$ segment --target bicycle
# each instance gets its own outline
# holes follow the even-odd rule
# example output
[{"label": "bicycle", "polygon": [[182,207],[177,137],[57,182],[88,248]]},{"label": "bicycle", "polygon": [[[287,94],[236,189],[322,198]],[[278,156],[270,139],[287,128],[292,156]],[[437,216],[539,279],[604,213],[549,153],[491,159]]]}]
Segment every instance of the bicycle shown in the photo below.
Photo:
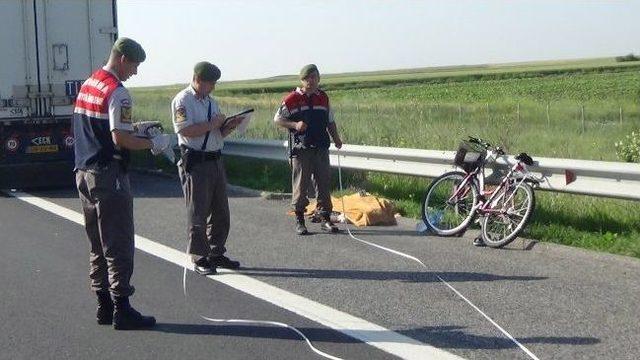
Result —
[{"label": "bicycle", "polygon": [[422,219],[432,231],[441,236],[452,236],[461,234],[471,225],[476,216],[483,217],[480,221],[482,238],[488,246],[498,248],[505,246],[515,239],[527,224],[535,206],[535,198],[533,188],[530,184],[537,185],[539,181],[528,171],[527,166],[533,165],[533,159],[524,152],[515,157],[517,161],[500,180],[499,184],[493,189],[485,189],[485,165],[506,154],[500,147],[494,147],[486,141],[470,136],[467,141],[463,141],[456,154],[454,163],[465,172],[457,171],[447,172],[432,181],[425,193],[422,204]]}]

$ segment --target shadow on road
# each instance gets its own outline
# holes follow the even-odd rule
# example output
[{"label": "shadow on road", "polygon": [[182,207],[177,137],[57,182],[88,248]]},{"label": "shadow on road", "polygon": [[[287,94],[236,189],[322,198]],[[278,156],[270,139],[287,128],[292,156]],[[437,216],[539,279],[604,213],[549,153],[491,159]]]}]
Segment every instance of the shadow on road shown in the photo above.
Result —
[{"label": "shadow on road", "polygon": [[[414,230],[399,230],[396,226],[389,228],[382,227],[368,228],[360,228],[352,229],[353,225],[349,225],[351,228],[351,232],[355,237],[368,235],[381,236],[396,236],[419,237],[424,237],[426,236]],[[348,235],[347,231],[344,229],[344,225],[339,225],[342,233]]]},{"label": "shadow on road", "polygon": [[406,271],[382,271],[360,270],[335,270],[313,269],[274,268],[252,267],[246,267],[241,270],[243,275],[262,277],[316,278],[319,279],[340,279],[363,280],[380,280],[384,281],[391,280],[420,283],[439,282],[436,275],[438,275],[448,282],[468,282],[501,281],[525,281],[544,280],[548,277],[532,276],[523,276],[501,275],[483,273],[463,272],[440,272],[420,271],[416,272]]},{"label": "shadow on road", "polygon": [[[182,204],[183,192],[179,180],[152,175],[148,175],[132,172],[130,176],[130,183],[134,198],[174,198]],[[65,186],[63,187],[41,188],[27,189],[19,189],[19,191],[29,193],[39,197],[64,199],[77,198],[78,194],[75,186]],[[227,190],[228,198],[260,197],[254,192],[247,191],[241,188],[230,185]]]},{"label": "shadow on road", "polygon": [[[394,330],[398,333],[432,346],[444,349],[504,349],[517,348],[516,344],[510,339],[499,336],[483,336],[467,333],[462,329],[466,327],[446,325],[448,326],[428,326],[419,328],[403,330]],[[152,330],[167,333],[189,335],[204,335],[229,336],[291,340],[301,340],[301,337],[292,330],[279,327],[265,325],[193,324],[160,323]],[[313,342],[346,343],[359,343],[360,341],[331,329],[321,328],[299,327],[298,329]],[[599,343],[599,339],[591,337],[526,337],[516,339],[523,344],[554,344],[591,345]],[[398,341],[392,338],[385,339],[384,334],[378,331],[372,331],[360,330],[368,338],[389,341]]]},{"label": "shadow on road", "polygon": [[[294,340],[303,340],[300,336],[292,330],[276,326],[262,325],[240,325],[218,324],[214,325],[206,324],[187,324],[165,323],[158,323],[155,328],[150,330],[170,333],[192,335],[206,335],[229,336],[247,337],[277,339]],[[357,343],[361,342],[331,329],[321,328],[297,327],[311,341],[339,343]]]},{"label": "shadow on road", "polygon": [[[435,347],[447,349],[502,349],[517,348],[517,345],[511,340],[505,337],[484,336],[467,333],[463,331],[464,327],[456,326],[440,326],[426,327],[404,330],[397,330],[397,332]],[[558,344],[581,345],[591,345],[600,343],[599,339],[592,337],[578,337],[574,336],[566,337],[540,336],[528,337],[516,338],[521,344]]]}]

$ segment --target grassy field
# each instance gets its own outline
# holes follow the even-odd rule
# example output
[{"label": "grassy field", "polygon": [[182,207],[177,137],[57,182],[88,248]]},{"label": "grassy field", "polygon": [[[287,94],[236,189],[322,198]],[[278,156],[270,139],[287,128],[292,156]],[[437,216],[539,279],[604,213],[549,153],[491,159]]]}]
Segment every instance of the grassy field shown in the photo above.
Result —
[{"label": "grassy field", "polygon": [[[322,81],[325,90],[332,90],[354,88],[369,88],[380,87],[384,85],[437,83],[450,82],[465,82],[471,80],[479,80],[536,77],[551,75],[578,74],[623,71],[640,68],[640,64],[636,62],[617,62],[612,58],[587,59],[512,63],[502,64],[487,64],[460,66],[434,67],[367,72],[331,74],[322,74]],[[282,75],[269,78],[228,82],[221,81],[218,91],[219,95],[285,92],[299,83],[296,75]],[[139,88],[140,92],[146,90],[154,92],[160,89],[174,91],[181,89],[182,84],[145,88]]]},{"label": "grassy field", "polygon": [[[609,63],[612,72],[577,71],[577,65],[594,66],[605,62],[585,61],[576,63],[554,63],[562,69],[574,69],[567,73],[558,70],[556,75],[526,77],[532,70],[543,66],[522,65],[525,72],[517,72],[518,67],[510,66],[507,78],[475,80],[473,76],[466,75],[467,81],[407,85],[402,82],[375,88],[368,87],[374,75],[364,75],[360,88],[328,90],[345,142],[355,144],[434,149],[454,149],[461,137],[475,135],[503,145],[509,152],[525,151],[540,156],[605,160],[616,160],[613,143],[640,126],[640,68],[626,64],[617,66]],[[241,82],[244,93],[228,92],[241,86],[235,83],[222,83],[216,91],[216,96],[225,112],[230,113],[246,107],[254,107],[256,111],[252,125],[245,137],[281,139],[285,137],[285,133],[275,128],[272,122],[273,114],[287,90],[271,92],[272,88],[262,88],[263,80],[258,80],[253,83]],[[134,89],[133,94],[137,105],[134,109],[134,115],[139,118],[159,120],[170,125],[169,103],[171,99],[184,85],[167,87]],[[482,68],[464,68],[458,72],[478,71],[478,75],[492,75],[494,70]],[[325,76],[330,80],[353,81],[356,77],[350,74],[346,76]],[[416,77],[435,76],[443,72],[437,68],[434,72],[418,71]],[[289,90],[297,84],[290,80],[285,88]],[[546,62],[544,68],[548,73],[554,70]],[[384,73],[381,77],[394,75]]]},{"label": "grassy field", "polygon": [[[534,156],[573,158],[616,161],[614,143],[640,127],[640,66],[639,62],[615,63],[612,58],[588,60],[416,69],[366,73],[326,75],[321,79],[329,95],[344,141],[351,144],[454,150],[460,139],[468,135],[475,135],[502,145],[510,152],[526,151]],[[634,202],[538,192],[538,208],[525,236],[577,246],[640,257],[640,205]],[[294,75],[267,79],[221,83],[215,94],[225,112],[230,113],[246,107],[254,107],[256,111],[246,137],[284,139],[286,134],[273,126],[272,117],[284,94],[298,84]],[[374,193],[394,199],[403,215],[418,217],[420,199],[429,179],[361,172],[349,173],[347,181]],[[230,182],[261,189],[284,191],[290,188],[289,172],[286,164],[244,159],[227,159]],[[132,89],[136,119],[157,119],[170,126],[169,104],[172,97],[186,84],[160,87]]]}]

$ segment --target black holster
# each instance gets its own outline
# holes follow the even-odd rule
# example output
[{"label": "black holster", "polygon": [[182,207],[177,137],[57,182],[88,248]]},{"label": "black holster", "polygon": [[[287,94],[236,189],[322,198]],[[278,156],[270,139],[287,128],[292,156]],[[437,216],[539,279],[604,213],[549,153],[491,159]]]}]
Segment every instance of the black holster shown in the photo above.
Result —
[{"label": "black holster", "polygon": [[180,145],[180,150],[182,165],[186,173],[189,173],[195,164],[204,162],[209,161],[213,161],[217,160],[221,157],[221,153],[219,150],[214,152],[197,151],[184,145]]}]

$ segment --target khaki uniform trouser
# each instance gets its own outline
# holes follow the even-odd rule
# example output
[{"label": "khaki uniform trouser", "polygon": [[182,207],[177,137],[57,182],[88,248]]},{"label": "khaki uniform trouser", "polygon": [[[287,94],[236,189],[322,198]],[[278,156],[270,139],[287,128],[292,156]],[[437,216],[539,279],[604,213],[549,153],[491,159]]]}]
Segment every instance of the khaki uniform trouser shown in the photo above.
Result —
[{"label": "khaki uniform trouser", "polygon": [[329,150],[323,148],[297,149],[297,156],[292,159],[292,186],[293,190],[292,203],[292,207],[296,213],[300,213],[304,212],[306,207],[309,203],[308,198],[308,189],[312,181],[311,179],[312,175],[315,182],[317,198],[317,211],[323,216],[328,216],[332,210],[332,205],[330,195],[330,177],[331,179],[329,156]]},{"label": "khaki uniform trouser", "polygon": [[122,169],[119,163],[114,161],[105,167],[92,170],[78,170],[76,174],[76,183],[83,209],[86,231],[90,244],[90,279],[92,291],[110,291],[112,295],[124,297],[132,295],[135,288],[129,284],[133,273],[135,248],[134,241],[133,200],[130,188],[129,176]]},{"label": "khaki uniform trouser", "polygon": [[190,172],[186,172],[180,161],[178,168],[187,210],[187,231],[189,242],[188,252],[192,255],[194,262],[205,256],[215,257],[223,255],[226,251],[225,246],[230,227],[230,215],[226,187],[226,177],[223,159],[216,159],[192,164]]}]

